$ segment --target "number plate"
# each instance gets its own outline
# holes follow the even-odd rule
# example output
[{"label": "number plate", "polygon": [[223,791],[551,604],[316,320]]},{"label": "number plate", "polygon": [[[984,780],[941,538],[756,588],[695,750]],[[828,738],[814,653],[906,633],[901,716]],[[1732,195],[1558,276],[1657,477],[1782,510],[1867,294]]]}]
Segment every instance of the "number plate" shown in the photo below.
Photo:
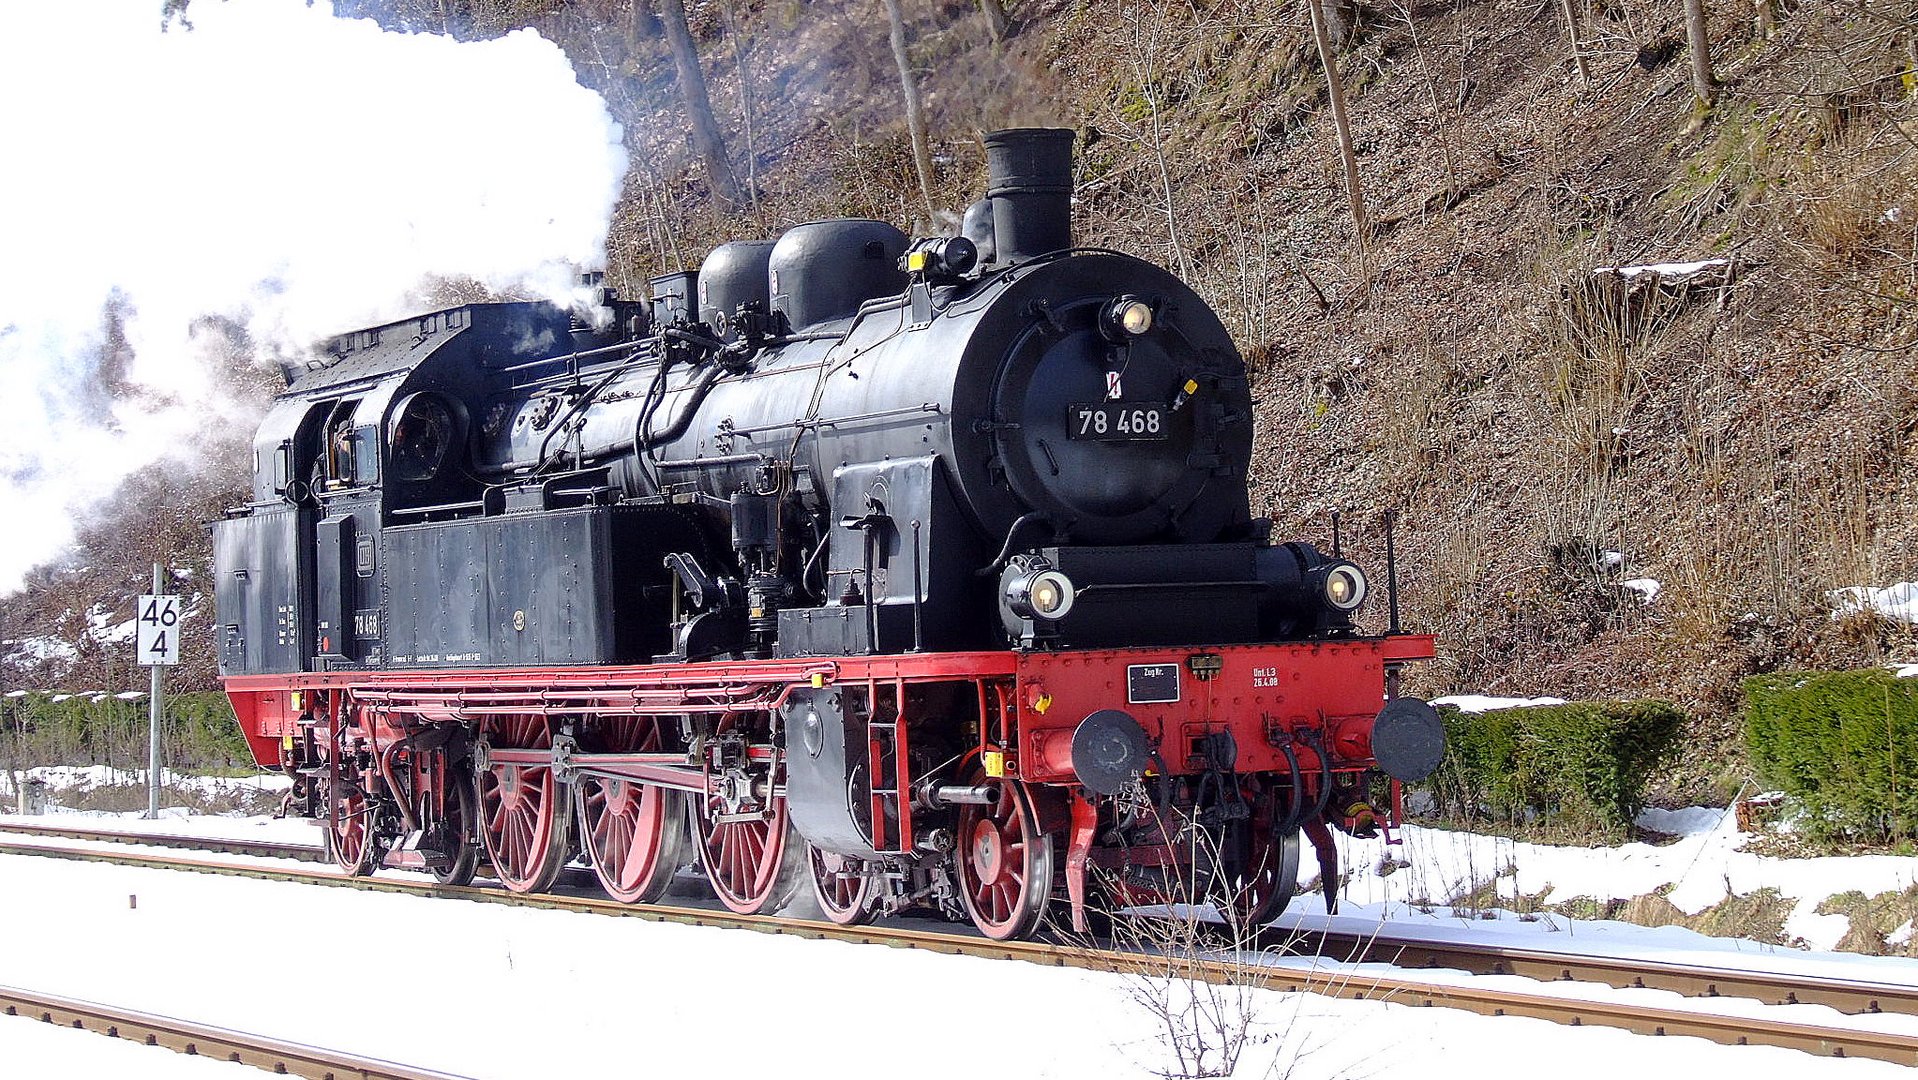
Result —
[{"label": "number plate", "polygon": [[1073,404],[1068,407],[1067,424],[1067,438],[1080,440],[1121,441],[1162,440],[1168,438],[1170,425],[1167,407],[1161,403],[1111,401],[1091,404]]}]

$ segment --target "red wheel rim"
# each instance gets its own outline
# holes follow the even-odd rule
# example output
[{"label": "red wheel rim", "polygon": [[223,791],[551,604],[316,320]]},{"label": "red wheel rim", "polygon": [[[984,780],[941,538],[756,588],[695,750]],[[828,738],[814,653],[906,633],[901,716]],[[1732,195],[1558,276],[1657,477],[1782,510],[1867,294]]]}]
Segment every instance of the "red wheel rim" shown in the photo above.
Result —
[{"label": "red wheel rim", "polygon": [[[663,894],[679,861],[679,836],[684,824],[677,793],[655,786],[619,779],[583,776],[578,782],[583,845],[588,852],[600,884],[613,899],[626,903],[651,901]],[[600,730],[597,750],[613,753],[655,752],[663,745],[657,722],[638,718],[618,718]]]},{"label": "red wheel rim", "polygon": [[956,856],[962,899],[975,924],[989,939],[1006,940],[1026,935],[1037,925],[1050,894],[1052,878],[1052,838],[1039,832],[1026,792],[1015,780],[998,782],[999,797],[989,806],[967,805],[961,813],[959,831],[962,842]]},{"label": "red wheel rim", "polygon": [[364,875],[371,872],[370,831],[368,827],[368,805],[364,793],[357,784],[343,775],[341,780],[343,791],[334,798],[335,821],[329,831],[329,839],[336,863],[346,872],[356,875]]},{"label": "red wheel rim", "polygon": [[[550,767],[494,764],[478,774],[480,813],[485,847],[497,878],[510,890],[518,892],[542,891],[552,885],[567,859],[565,837],[566,815],[558,811],[564,788],[557,783]],[[518,749],[542,749],[550,746],[550,736],[542,717],[527,717],[504,720],[492,736],[497,747]]]},{"label": "red wheel rim", "polygon": [[788,837],[786,802],[777,798],[770,819],[716,823],[712,818],[724,810],[715,796],[702,800],[697,822],[701,861],[718,898],[728,909],[741,914],[758,914],[786,900],[781,886],[790,884],[783,873]]},{"label": "red wheel rim", "polygon": [[869,921],[874,913],[872,881],[858,860],[831,852],[822,851],[808,845],[815,895],[825,916],[832,922],[842,925],[857,925]]}]

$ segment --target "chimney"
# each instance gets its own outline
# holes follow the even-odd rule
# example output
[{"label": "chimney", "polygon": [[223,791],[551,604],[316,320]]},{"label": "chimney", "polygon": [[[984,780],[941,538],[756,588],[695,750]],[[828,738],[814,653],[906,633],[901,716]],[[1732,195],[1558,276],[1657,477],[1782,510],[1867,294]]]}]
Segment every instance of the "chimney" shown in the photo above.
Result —
[{"label": "chimney", "polygon": [[1075,133],[1070,129],[1022,128],[989,132],[984,138],[988,159],[988,200],[990,204],[995,261],[1003,266],[1071,246],[1072,149]]}]

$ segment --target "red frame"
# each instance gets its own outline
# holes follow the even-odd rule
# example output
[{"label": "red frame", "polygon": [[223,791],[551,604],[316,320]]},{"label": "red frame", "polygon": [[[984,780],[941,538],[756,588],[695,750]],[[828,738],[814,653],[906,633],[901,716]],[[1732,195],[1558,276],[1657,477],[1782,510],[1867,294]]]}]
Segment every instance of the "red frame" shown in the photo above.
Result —
[{"label": "red frame", "polygon": [[[1240,773],[1279,772],[1288,767],[1278,743],[1290,742],[1303,770],[1322,769],[1308,736],[1323,736],[1335,772],[1371,767],[1370,729],[1397,665],[1433,657],[1434,639],[1426,634],[1195,649],[1143,648],[1048,652],[992,651],[588,668],[362,671],[228,677],[223,681],[257,761],[272,768],[283,764],[283,741],[299,735],[308,693],[345,690],[361,707],[360,722],[376,744],[401,737],[413,726],[407,720],[479,722],[491,716],[674,715],[774,710],[797,687],[832,684],[862,689],[876,707],[882,687],[890,687],[896,725],[890,747],[869,743],[871,775],[891,774],[894,785],[874,791],[873,821],[881,829],[883,800],[893,800],[899,832],[874,838],[883,851],[910,851],[915,840],[907,768],[905,701],[909,684],[959,681],[976,684],[980,715],[980,751],[994,772],[1035,784],[1073,786],[1070,741],[1078,722],[1100,708],[1129,711],[1162,751],[1168,771],[1185,776],[1205,767],[1191,752],[1196,738],[1224,729],[1234,733]],[[706,790],[704,771],[676,753],[580,755],[572,760],[604,773],[691,791]],[[1180,668],[1180,701],[1161,704],[1128,703],[1126,667],[1141,664],[1174,664]],[[554,760],[548,750],[495,749],[491,760],[544,766]],[[1071,806],[1060,804],[1055,825],[1068,826]],[[1216,660],[1217,672],[1201,680],[1196,671]],[[336,713],[342,695],[334,694],[327,713]]]}]

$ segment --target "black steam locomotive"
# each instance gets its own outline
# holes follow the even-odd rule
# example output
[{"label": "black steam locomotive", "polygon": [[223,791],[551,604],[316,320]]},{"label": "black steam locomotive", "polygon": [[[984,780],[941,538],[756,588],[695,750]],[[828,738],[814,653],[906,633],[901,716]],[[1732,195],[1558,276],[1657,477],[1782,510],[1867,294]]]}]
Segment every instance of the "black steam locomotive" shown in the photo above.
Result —
[{"label": "black steam locomotive", "polygon": [[413,865],[462,882],[484,855],[510,888],[543,889],[577,849],[622,900],[655,900],[692,841],[719,897],[740,911],[773,910],[808,871],[825,912],[848,921],[912,905],[940,907],[1002,937],[1030,932],[1057,887],[1082,915],[1090,882],[1125,904],[1202,886],[1256,919],[1282,907],[1296,872],[1300,828],[1330,853],[1329,825],[1375,829],[1369,772],[1413,780],[1437,761],[1437,723],[1423,703],[1387,697],[1398,665],[1430,655],[1430,638],[1354,630],[1368,578],[1349,560],[1274,538],[1245,492],[1254,411],[1241,358],[1218,318],[1188,286],[1149,262],[1070,246],[1071,131],[1013,130],[987,136],[991,186],[958,235],[916,241],[877,220],[827,220],[715,249],[698,271],[655,278],[649,303],[601,295],[589,319],[543,304],[474,304],[340,336],[298,373],[260,426],[252,503],[215,524],[222,674],[258,756],[295,773],[303,811],[326,820],[337,857],[352,869]]}]

